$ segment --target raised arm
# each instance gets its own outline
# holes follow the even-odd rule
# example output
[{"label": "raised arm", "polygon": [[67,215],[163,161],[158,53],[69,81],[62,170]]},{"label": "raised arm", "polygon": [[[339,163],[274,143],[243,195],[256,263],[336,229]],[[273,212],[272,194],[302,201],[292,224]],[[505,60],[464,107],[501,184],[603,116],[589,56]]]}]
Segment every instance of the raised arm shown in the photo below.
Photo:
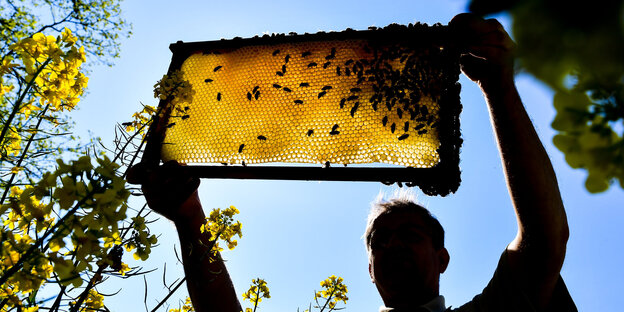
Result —
[{"label": "raised arm", "polygon": [[569,234],[567,220],[554,171],[547,155],[522,104],[514,83],[513,66],[513,53],[515,45],[497,20],[484,20],[472,14],[460,14],[449,23],[465,49],[461,59],[462,71],[480,86],[487,102],[503,165],[509,191],[517,217],[518,227],[517,237],[507,247],[509,265],[517,281],[539,310],[546,309],[552,297],[565,256],[567,239]]},{"label": "raised arm", "polygon": [[196,190],[199,185],[199,179],[184,175],[180,169],[181,166],[174,162],[169,162],[158,168],[147,168],[141,165],[133,168],[128,177],[129,182],[142,184],[143,191],[150,208],[174,222],[177,230],[181,245],[181,251],[188,289],[195,311],[202,312],[212,311],[219,312],[238,312],[242,311],[231,280],[219,253],[211,264],[210,257],[205,256],[209,250],[211,243],[211,238],[209,234],[200,232],[200,227],[206,219]]}]

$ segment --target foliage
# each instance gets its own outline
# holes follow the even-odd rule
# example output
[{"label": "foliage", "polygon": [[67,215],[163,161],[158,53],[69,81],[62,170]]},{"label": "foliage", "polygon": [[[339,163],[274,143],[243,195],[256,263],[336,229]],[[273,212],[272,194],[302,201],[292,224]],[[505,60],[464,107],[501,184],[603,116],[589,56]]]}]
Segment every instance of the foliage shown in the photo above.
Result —
[{"label": "foliage", "polygon": [[[35,311],[39,309],[79,311],[106,310],[102,296],[96,287],[110,276],[125,278],[141,273],[139,269],[131,269],[122,259],[124,250],[133,251],[135,258],[146,259],[156,238],[146,227],[145,210],[139,210],[133,218],[128,216],[127,200],[130,193],[123,178],[122,168],[114,162],[126,151],[120,150],[113,160],[96,151],[79,153],[73,136],[68,113],[75,109],[84,93],[88,80],[84,66],[88,58],[107,64],[118,55],[120,38],[129,34],[128,27],[120,17],[119,0],[72,1],[34,0],[0,0],[0,119],[2,130],[0,134],[0,188],[2,195],[0,202],[0,311]],[[50,298],[41,298],[54,292],[55,286],[58,293]]]},{"label": "foliage", "polygon": [[101,63],[112,65],[112,59],[119,56],[120,48],[120,39],[127,37],[131,34],[130,30],[131,26],[121,16],[120,0],[0,0],[0,50],[5,57],[8,47],[36,33],[44,32],[50,35],[59,35],[65,27],[70,29],[77,38],[79,45],[83,46],[90,57]]},{"label": "foliage", "polygon": [[[55,160],[61,153],[76,152],[79,146],[71,132],[71,122],[66,114],[75,107],[87,84],[84,65],[87,55],[92,63],[96,62],[112,65],[112,59],[119,55],[120,40],[130,35],[130,26],[121,17],[120,0],[0,0],[0,121],[2,125],[0,159],[3,175],[13,174],[9,179],[2,179],[1,187],[6,190],[15,184],[29,184],[55,165]],[[63,157],[73,157],[66,153]]]},{"label": "foliage", "polygon": [[553,139],[555,146],[563,152],[569,165],[574,168],[584,168],[588,173],[586,187],[591,193],[603,192],[618,179],[620,187],[624,188],[624,56],[624,1],[571,2],[560,0],[518,0],[507,2],[497,2],[485,0],[473,0],[469,6],[473,12],[483,14],[508,11],[513,19],[512,32],[518,44],[518,57],[521,67],[555,90],[554,104],[557,114],[551,126],[559,133]]}]

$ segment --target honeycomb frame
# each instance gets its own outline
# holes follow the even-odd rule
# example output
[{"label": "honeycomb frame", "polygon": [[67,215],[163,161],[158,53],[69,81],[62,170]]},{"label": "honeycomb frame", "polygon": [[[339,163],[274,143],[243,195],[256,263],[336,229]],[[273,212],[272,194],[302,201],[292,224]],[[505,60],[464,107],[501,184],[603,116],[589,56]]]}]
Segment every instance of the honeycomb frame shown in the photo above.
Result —
[{"label": "honeycomb frame", "polygon": [[[383,28],[370,28],[364,31],[321,32],[314,34],[277,34],[251,38],[188,43],[178,42],[169,46],[173,53],[169,74],[180,71],[193,87],[194,93],[192,102],[173,105],[171,99],[162,100],[159,106],[165,113],[156,119],[150,128],[143,161],[155,163],[174,159],[191,165],[185,167],[192,174],[207,178],[360,181],[403,182],[410,186],[418,185],[426,194],[443,196],[459,187],[459,150],[461,143],[459,128],[459,53],[454,47],[446,26],[421,24],[399,25],[394,24]],[[258,166],[263,162],[323,163],[323,168],[298,166]],[[387,163],[401,165],[405,167],[346,167],[357,163]],[[215,147],[227,152],[210,150]]]}]

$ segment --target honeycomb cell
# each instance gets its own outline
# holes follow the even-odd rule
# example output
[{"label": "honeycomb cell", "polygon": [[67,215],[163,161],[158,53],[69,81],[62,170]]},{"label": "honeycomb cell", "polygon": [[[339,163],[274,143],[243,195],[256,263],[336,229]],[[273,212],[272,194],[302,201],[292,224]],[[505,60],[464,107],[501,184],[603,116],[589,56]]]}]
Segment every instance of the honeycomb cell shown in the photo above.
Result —
[{"label": "honeycomb cell", "polygon": [[175,160],[185,163],[247,163],[283,162],[355,164],[379,162],[421,168],[432,168],[440,162],[438,150],[441,144],[436,126],[439,120],[441,79],[428,79],[442,76],[442,71],[430,59],[440,52],[440,47],[384,46],[363,39],[303,42],[248,46],[224,49],[218,53],[194,53],[183,62],[180,70],[195,92],[192,103],[184,103],[189,107],[188,118],[175,120],[176,124],[167,130],[161,156],[164,161]]}]

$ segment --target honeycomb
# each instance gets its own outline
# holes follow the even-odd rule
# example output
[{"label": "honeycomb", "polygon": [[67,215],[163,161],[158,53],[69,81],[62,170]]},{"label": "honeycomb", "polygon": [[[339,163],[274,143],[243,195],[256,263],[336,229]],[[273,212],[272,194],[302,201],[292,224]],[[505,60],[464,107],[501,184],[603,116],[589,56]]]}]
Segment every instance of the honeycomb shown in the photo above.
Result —
[{"label": "honeycomb", "polygon": [[432,59],[444,49],[436,45],[426,47],[393,45],[384,46],[364,39],[331,40],[243,46],[191,54],[180,67],[183,78],[189,82],[194,91],[192,103],[184,103],[186,113],[182,116],[171,116],[162,147],[161,156],[164,161],[173,160],[183,163],[210,163],[247,164],[274,162],[288,163],[345,164],[382,163],[419,168],[432,168],[441,161],[438,150],[441,144],[438,133],[442,70],[432,65]]}]

